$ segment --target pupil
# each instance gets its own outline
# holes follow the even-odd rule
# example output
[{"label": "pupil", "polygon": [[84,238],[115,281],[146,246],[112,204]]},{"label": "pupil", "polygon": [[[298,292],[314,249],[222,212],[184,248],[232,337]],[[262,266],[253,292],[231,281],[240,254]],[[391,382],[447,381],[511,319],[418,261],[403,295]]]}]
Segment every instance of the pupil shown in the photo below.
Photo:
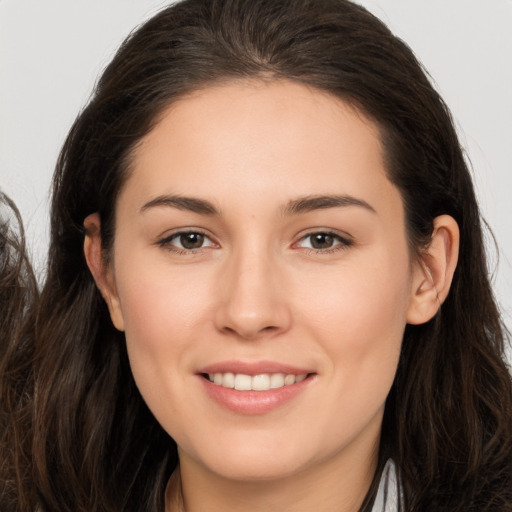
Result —
[{"label": "pupil", "polygon": [[204,239],[204,235],[197,233],[189,233],[180,236],[180,241],[182,245],[185,249],[195,249],[199,248],[203,245]]},{"label": "pupil", "polygon": [[312,247],[316,249],[323,249],[332,247],[333,241],[333,236],[328,234],[316,234],[312,236]]}]

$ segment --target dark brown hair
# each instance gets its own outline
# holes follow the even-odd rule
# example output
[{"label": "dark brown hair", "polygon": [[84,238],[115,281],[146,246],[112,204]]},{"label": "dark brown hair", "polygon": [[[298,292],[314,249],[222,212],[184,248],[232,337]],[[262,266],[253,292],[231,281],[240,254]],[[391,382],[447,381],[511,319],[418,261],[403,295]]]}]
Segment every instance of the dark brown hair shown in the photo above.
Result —
[{"label": "dark brown hair", "polygon": [[24,231],[19,212],[8,196],[0,192],[0,482],[1,510],[7,512],[17,507],[24,508],[30,505],[21,489],[31,481],[30,468],[30,446],[31,404],[33,384],[32,365],[34,316],[37,307],[38,291],[36,280],[25,248]]},{"label": "dark brown hair", "polygon": [[[151,415],[138,392],[130,372],[123,334],[114,329],[103,301],[86,266],[83,255],[84,217],[99,211],[106,259],[115,234],[115,200],[130,170],[130,156],[140,139],[151,130],[163,109],[178,98],[197,89],[233,79],[291,80],[325,91],[353,105],[379,125],[389,177],[402,194],[411,249],[415,255],[428,245],[436,215],[449,214],[458,222],[461,235],[460,257],[452,288],[439,314],[427,324],[406,327],[397,375],[386,405],[379,457],[379,468],[389,456],[395,460],[403,487],[406,511],[507,511],[512,509],[512,384],[504,358],[503,329],[488,279],[480,216],[470,176],[448,110],[409,48],[364,8],[345,0],[185,0],[160,12],[127,38],[101,77],[91,101],[77,119],[63,147],[55,172],[48,274],[42,294],[35,339],[35,380],[32,445],[33,485],[22,490],[24,501],[32,499],[30,511],[38,507],[45,511],[162,511],[165,484],[177,462],[176,446]],[[378,477],[378,472],[363,508],[370,506]]]}]

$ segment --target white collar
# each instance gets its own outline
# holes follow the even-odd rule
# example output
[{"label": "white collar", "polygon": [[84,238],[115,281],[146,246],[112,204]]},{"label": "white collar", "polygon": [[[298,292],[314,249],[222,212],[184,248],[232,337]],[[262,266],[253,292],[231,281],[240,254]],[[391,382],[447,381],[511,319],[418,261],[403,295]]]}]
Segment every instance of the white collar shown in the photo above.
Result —
[{"label": "white collar", "polygon": [[396,471],[395,463],[391,459],[387,461],[382,473],[375,501],[371,512],[398,512],[404,508],[399,505],[403,502]]}]

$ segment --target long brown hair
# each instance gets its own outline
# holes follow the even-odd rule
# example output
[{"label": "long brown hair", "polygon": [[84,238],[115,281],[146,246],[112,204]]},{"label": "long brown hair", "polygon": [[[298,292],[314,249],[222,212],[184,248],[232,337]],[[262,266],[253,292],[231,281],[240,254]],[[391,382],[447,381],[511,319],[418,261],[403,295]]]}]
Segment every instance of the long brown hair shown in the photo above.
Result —
[{"label": "long brown hair", "polygon": [[[397,375],[386,405],[379,456],[379,468],[389,456],[396,461],[407,511],[509,511],[512,507],[512,383],[504,358],[504,332],[488,278],[480,216],[470,175],[448,110],[410,49],[364,8],[345,0],[185,0],[165,9],[128,37],[99,81],[91,101],[77,119],[65,143],[55,170],[48,274],[42,293],[35,337],[35,377],[32,444],[33,485],[22,490],[24,501],[45,511],[162,511],[165,484],[177,463],[176,446],[152,416],[140,396],[130,372],[123,335],[114,329],[103,301],[86,266],[83,254],[84,218],[92,212],[100,212],[104,257],[108,259],[115,231],[115,200],[130,170],[130,156],[137,143],[151,130],[164,108],[186,93],[220,82],[243,78],[287,79],[326,91],[361,110],[379,125],[389,179],[399,188],[405,205],[407,227],[412,255],[428,245],[436,215],[449,214],[458,222],[461,235],[460,258],[450,293],[437,317],[424,325],[406,327]],[[378,476],[378,471],[364,507],[370,507]]]},{"label": "long brown hair", "polygon": [[33,328],[38,299],[38,288],[26,249],[23,226],[19,212],[9,197],[0,191],[0,498],[0,509],[5,512],[28,507],[30,504],[21,488],[31,482],[30,465],[30,454],[31,404],[33,385],[32,357],[33,351]]}]

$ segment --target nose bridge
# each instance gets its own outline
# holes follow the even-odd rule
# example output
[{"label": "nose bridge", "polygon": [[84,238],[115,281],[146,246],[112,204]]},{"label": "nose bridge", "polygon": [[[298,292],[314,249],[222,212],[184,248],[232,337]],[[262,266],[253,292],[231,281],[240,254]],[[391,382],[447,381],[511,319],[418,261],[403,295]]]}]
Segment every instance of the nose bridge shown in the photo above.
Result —
[{"label": "nose bridge", "polygon": [[290,320],[290,312],[283,291],[282,275],[277,255],[265,244],[253,242],[240,247],[234,248],[223,269],[222,284],[222,297],[218,304],[217,319],[218,328],[226,332],[236,333],[240,337],[248,339],[258,337],[264,332],[278,332],[288,328]]}]

